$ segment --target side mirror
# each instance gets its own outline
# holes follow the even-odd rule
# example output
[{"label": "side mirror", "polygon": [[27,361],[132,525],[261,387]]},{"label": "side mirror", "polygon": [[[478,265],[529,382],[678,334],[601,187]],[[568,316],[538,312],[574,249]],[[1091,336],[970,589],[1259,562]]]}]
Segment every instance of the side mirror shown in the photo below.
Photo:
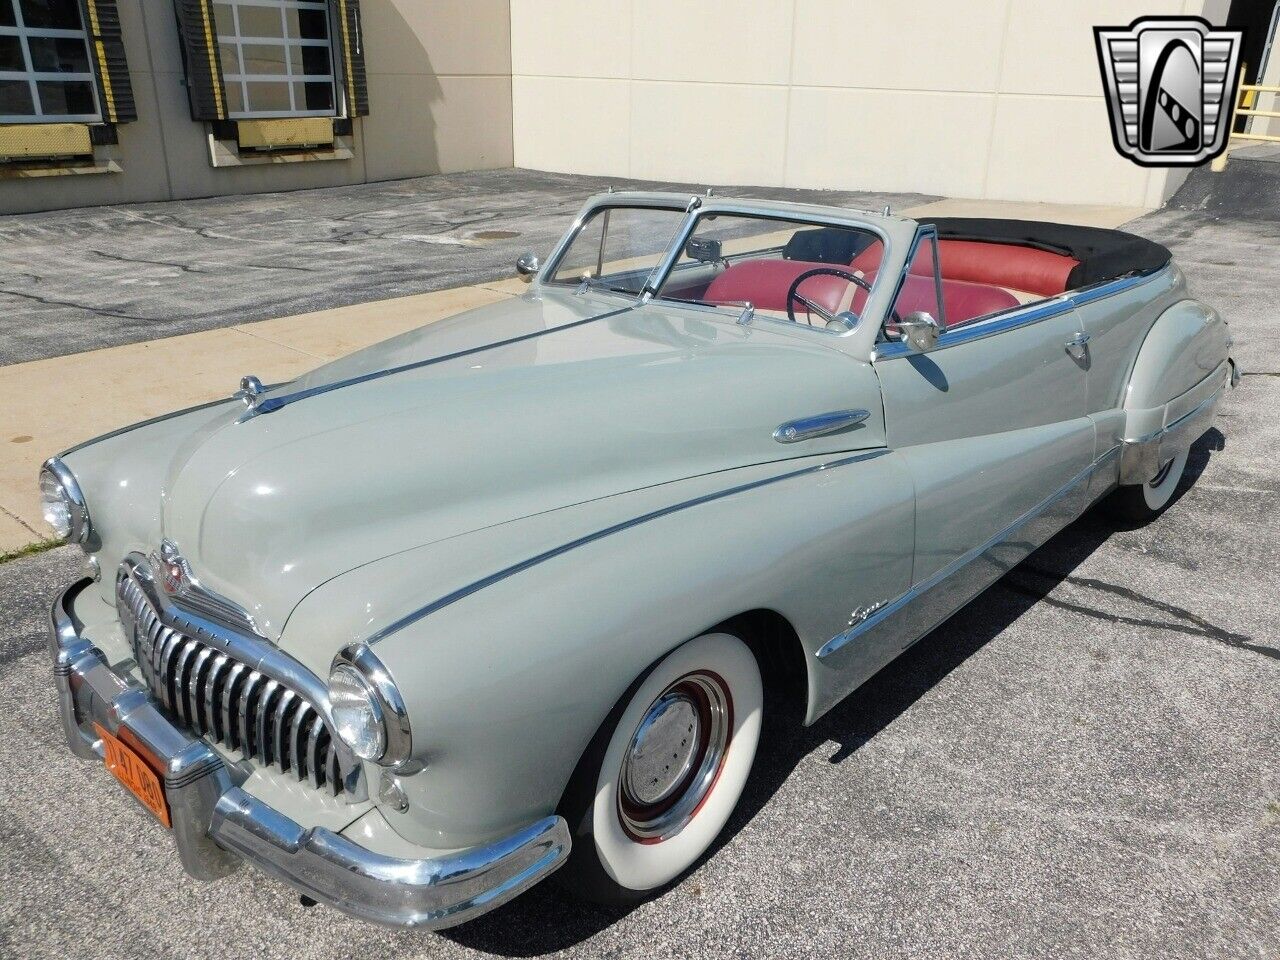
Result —
[{"label": "side mirror", "polygon": [[936,346],[939,336],[943,331],[941,324],[926,311],[916,311],[909,314],[898,323],[899,327],[905,340],[909,343],[911,347],[920,352],[931,350]]},{"label": "side mirror", "polygon": [[516,262],[516,270],[519,275],[527,281],[531,280],[538,272],[540,268],[540,262],[538,256],[530,252],[520,256]]}]

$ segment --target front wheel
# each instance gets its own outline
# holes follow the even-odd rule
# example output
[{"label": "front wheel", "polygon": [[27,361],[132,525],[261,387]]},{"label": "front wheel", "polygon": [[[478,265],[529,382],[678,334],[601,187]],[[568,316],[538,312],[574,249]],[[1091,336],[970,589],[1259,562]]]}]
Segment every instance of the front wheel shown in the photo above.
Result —
[{"label": "front wheel", "polygon": [[1112,514],[1124,522],[1138,524],[1147,523],[1159,516],[1172,500],[1185,469],[1189,454],[1187,449],[1165,463],[1153,479],[1145,483],[1119,487],[1111,496],[1108,506]]},{"label": "front wheel", "polygon": [[597,902],[631,905],[679,878],[697,863],[720,833],[739,800],[752,766],[760,734],[763,710],[762,680],[755,656],[743,641],[727,633],[698,636],[661,659],[624,696],[587,750],[565,795],[564,811],[574,835],[573,851],[560,879],[575,892]]}]

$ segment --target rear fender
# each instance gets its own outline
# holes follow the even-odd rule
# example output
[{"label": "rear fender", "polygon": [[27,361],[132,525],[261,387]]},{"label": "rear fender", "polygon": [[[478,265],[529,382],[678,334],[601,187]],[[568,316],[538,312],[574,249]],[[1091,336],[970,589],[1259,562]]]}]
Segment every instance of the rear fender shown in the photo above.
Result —
[{"label": "rear fender", "polygon": [[1216,310],[1189,298],[1173,305],[1162,313],[1150,329],[1138,353],[1124,396],[1125,428],[1120,480],[1122,484],[1146,483],[1157,474],[1162,464],[1188,448],[1209,426],[1228,383],[1233,380],[1229,352],[1231,341],[1228,326]]}]

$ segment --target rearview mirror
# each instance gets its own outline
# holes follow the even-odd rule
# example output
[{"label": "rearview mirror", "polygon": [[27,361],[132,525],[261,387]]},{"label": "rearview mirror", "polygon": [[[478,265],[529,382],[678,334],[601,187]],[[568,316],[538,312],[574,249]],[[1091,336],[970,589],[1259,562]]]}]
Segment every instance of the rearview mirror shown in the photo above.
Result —
[{"label": "rearview mirror", "polygon": [[520,256],[516,262],[516,271],[523,278],[530,281],[534,275],[536,275],[540,268],[539,258],[534,254],[530,252]]},{"label": "rearview mirror", "polygon": [[943,330],[941,324],[926,311],[916,311],[909,314],[903,319],[898,324],[907,343],[916,350],[922,352],[933,349],[936,345],[940,334]]},{"label": "rearview mirror", "polygon": [[714,263],[722,260],[722,244],[720,240],[707,238],[692,238],[686,242],[685,253],[690,259],[705,263]]}]

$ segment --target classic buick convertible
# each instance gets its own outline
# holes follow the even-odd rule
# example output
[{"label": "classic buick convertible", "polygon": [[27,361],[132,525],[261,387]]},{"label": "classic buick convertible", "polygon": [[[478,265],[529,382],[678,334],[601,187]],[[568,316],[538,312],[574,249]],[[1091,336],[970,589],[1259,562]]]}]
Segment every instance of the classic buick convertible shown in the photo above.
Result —
[{"label": "classic buick convertible", "polygon": [[1192,443],[1207,429],[1236,373],[1226,323],[1193,297],[1164,247],[1122,232],[1017,221],[911,219],[818,206],[622,192],[592,198],[544,264],[522,257],[527,293],[402,335],[274,387],[247,376],[228,399],[124,429],[51,458],[39,478],[48,521],[89,555],[87,573],[53,603],[50,626],[61,717],[71,750],[105,765],[171,833],[186,871],[213,879],[248,861],[313,899],[378,923],[439,928],[459,923],[501,904],[555,871],[570,889],[602,901],[633,902],[676,881],[699,861],[728,821],[750,773],[765,713],[814,720],[1100,499],[1132,523],[1153,518],[1173,500]]}]

